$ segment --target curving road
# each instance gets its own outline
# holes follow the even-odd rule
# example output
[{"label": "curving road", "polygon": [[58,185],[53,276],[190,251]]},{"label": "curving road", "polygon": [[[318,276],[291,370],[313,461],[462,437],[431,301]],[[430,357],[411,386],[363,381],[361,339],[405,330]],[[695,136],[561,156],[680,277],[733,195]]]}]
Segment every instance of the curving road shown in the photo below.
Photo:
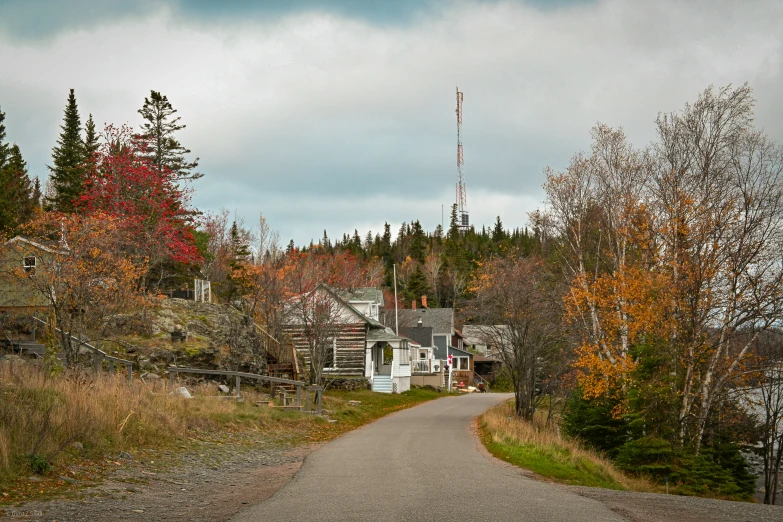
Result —
[{"label": "curving road", "polygon": [[497,394],[473,394],[467,396],[443,398],[392,415],[346,435],[322,447],[309,456],[293,480],[270,499],[250,508],[234,518],[233,522],[306,521],[512,521],[627,521],[602,503],[523,476],[520,470],[490,457],[478,447],[478,440],[468,431],[471,420],[488,408],[510,396]]}]

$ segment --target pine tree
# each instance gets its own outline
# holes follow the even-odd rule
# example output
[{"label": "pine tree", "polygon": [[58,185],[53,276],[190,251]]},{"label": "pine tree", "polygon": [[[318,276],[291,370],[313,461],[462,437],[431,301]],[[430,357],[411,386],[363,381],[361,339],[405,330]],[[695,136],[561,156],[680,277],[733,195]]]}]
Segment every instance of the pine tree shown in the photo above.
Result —
[{"label": "pine tree", "polygon": [[180,117],[174,115],[178,112],[172,106],[166,96],[157,91],[151,90],[149,98],[145,98],[143,107],[138,111],[147,122],[141,125],[143,138],[149,140],[150,151],[148,156],[161,174],[165,168],[171,172],[177,180],[185,180],[190,181],[200,178],[204,175],[193,170],[198,166],[199,157],[190,162],[185,159],[185,155],[190,154],[190,150],[181,145],[175,137],[176,132],[187,127],[179,123]]},{"label": "pine tree", "polygon": [[74,90],[70,89],[67,103],[64,113],[64,120],[56,146],[53,150],[53,166],[48,167],[51,173],[51,181],[54,192],[53,197],[48,203],[55,209],[64,212],[73,212],[76,203],[83,189],[85,178],[85,162],[87,158],[84,144],[81,138],[81,124],[75,97]]},{"label": "pine tree", "polygon": [[500,216],[497,217],[492,234],[492,238],[494,242],[498,243],[506,238],[506,236]]},{"label": "pine tree", "polygon": [[424,295],[430,296],[430,290],[426,276],[422,270],[420,265],[417,264],[406,285],[406,296],[408,301],[419,300]]},{"label": "pine tree", "polygon": [[87,157],[91,159],[97,151],[99,147],[98,137],[92,115],[90,113],[88,119],[85,125],[85,135],[84,146]]},{"label": "pine tree", "polygon": [[11,236],[18,233],[21,226],[32,218],[35,210],[32,182],[28,176],[26,163],[23,158],[19,147],[15,144],[9,147],[2,143],[5,158],[0,169],[0,236]]},{"label": "pine tree", "polygon": [[296,247],[293,239],[291,239],[288,244],[286,248],[286,253],[287,255],[292,253],[295,251]]},{"label": "pine tree", "polygon": [[4,122],[5,118],[5,114],[0,109],[0,168],[2,168],[5,163],[7,159],[8,153],[8,145],[5,141],[6,134]]}]

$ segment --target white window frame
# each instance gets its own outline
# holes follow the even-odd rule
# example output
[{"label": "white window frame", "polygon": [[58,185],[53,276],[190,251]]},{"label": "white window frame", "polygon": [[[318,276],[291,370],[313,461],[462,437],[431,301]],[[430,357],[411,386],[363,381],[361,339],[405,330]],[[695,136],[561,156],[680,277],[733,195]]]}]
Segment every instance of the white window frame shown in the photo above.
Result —
[{"label": "white window frame", "polygon": [[[455,371],[470,371],[469,357],[467,356],[452,356],[452,369]],[[463,363],[464,360],[464,368],[462,367]]]},{"label": "white window frame", "polygon": [[333,371],[338,370],[337,361],[337,341],[336,337],[331,339],[332,345],[332,366],[328,368],[328,366],[323,369],[325,371]]},{"label": "white window frame", "polygon": [[[23,268],[25,273],[31,275],[35,275],[36,271],[38,267],[38,257],[33,255],[23,257]],[[32,265],[28,264],[28,260],[32,260]]]}]

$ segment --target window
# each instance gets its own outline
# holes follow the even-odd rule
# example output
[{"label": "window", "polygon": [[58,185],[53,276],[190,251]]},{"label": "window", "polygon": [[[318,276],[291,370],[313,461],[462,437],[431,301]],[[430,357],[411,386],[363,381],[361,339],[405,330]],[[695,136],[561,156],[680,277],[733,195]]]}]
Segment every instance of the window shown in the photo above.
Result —
[{"label": "window", "polygon": [[324,365],[325,369],[337,369],[337,351],[336,338],[332,338],[334,339],[327,340],[325,344]]},{"label": "window", "polygon": [[469,370],[469,357],[458,356],[454,356],[452,359],[453,370]]},{"label": "window", "polygon": [[31,275],[35,275],[36,268],[37,264],[37,258],[34,256],[26,256],[23,263],[25,273],[27,273]]},{"label": "window", "polygon": [[427,351],[423,350],[422,349],[419,353],[419,359],[423,360],[426,359],[427,359]]}]

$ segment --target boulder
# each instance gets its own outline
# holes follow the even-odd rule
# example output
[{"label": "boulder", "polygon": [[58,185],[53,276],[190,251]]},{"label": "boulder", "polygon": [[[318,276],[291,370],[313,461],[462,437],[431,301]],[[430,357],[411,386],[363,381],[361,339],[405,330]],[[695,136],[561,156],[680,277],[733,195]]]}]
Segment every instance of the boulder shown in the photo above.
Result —
[{"label": "boulder", "polygon": [[170,396],[175,396],[190,399],[192,398],[192,396],[186,387],[180,387],[167,394]]}]

